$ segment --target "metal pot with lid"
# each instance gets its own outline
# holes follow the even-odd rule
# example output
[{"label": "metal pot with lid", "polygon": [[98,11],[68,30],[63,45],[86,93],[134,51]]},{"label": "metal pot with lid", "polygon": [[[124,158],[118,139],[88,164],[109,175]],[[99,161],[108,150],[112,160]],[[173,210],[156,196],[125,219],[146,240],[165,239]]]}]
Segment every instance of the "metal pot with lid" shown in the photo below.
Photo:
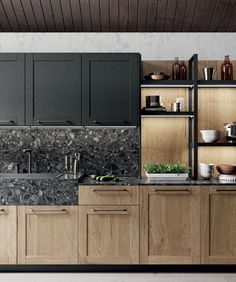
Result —
[{"label": "metal pot with lid", "polygon": [[227,132],[226,139],[229,140],[236,140],[236,121],[234,122],[225,123],[224,126]]}]

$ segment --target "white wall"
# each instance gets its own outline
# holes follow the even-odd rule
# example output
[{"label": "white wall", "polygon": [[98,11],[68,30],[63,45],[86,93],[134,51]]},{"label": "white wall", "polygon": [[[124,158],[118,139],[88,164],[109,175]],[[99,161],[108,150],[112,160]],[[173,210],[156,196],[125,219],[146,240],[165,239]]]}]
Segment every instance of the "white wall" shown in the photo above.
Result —
[{"label": "white wall", "polygon": [[152,60],[171,59],[177,56],[183,59],[189,59],[194,52],[199,54],[199,59],[206,60],[221,60],[225,54],[229,54],[232,59],[236,59],[236,33],[0,33],[0,52],[141,52],[143,60]]}]

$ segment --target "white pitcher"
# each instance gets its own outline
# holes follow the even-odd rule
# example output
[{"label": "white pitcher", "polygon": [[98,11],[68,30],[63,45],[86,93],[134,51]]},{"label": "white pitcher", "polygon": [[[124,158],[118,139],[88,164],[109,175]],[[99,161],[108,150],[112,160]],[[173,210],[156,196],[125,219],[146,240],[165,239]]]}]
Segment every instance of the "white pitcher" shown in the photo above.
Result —
[{"label": "white pitcher", "polygon": [[214,173],[214,164],[208,164],[200,163],[200,175],[203,179],[207,180],[213,177]]}]

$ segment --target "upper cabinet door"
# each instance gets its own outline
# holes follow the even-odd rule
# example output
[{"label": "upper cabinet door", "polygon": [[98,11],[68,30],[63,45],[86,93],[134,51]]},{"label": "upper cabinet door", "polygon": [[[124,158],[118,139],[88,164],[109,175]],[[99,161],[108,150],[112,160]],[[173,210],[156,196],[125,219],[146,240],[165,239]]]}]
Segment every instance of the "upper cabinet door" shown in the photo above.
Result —
[{"label": "upper cabinet door", "polygon": [[82,121],[83,125],[103,126],[115,125],[122,126],[137,125],[139,120],[138,116],[139,108],[139,101],[140,65],[140,54],[118,53],[109,54],[105,53],[95,54],[91,53],[82,55],[82,63],[83,71],[82,76],[83,84]]},{"label": "upper cabinet door", "polygon": [[81,125],[81,54],[59,54],[55,53],[49,54],[30,54],[26,55],[26,67],[27,71],[26,84],[27,104],[26,121],[28,125],[36,125],[45,126],[62,125],[66,126],[75,125]]},{"label": "upper cabinet door", "polygon": [[0,56],[0,101],[1,99],[0,108],[0,126],[9,126],[24,125],[24,79],[24,54],[15,54],[13,53],[5,54],[1,53]]}]

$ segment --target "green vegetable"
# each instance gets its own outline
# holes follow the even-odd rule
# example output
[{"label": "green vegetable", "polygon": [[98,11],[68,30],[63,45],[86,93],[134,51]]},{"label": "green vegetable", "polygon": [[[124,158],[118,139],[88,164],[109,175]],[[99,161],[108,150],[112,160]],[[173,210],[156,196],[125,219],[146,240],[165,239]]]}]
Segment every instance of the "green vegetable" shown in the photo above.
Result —
[{"label": "green vegetable", "polygon": [[99,181],[100,181],[101,176],[96,176],[96,180]]},{"label": "green vegetable", "polygon": [[96,177],[96,175],[91,175],[91,179],[94,180],[96,180],[97,175]]},{"label": "green vegetable", "polygon": [[148,173],[185,173],[189,172],[189,168],[185,165],[180,163],[148,163],[144,165],[144,170]]},{"label": "green vegetable", "polygon": [[113,180],[113,177],[112,177],[108,175],[104,176],[101,176],[99,180],[102,181],[109,181]]},{"label": "green vegetable", "polygon": [[118,177],[114,177],[113,181],[115,182],[119,182],[119,178]]}]

